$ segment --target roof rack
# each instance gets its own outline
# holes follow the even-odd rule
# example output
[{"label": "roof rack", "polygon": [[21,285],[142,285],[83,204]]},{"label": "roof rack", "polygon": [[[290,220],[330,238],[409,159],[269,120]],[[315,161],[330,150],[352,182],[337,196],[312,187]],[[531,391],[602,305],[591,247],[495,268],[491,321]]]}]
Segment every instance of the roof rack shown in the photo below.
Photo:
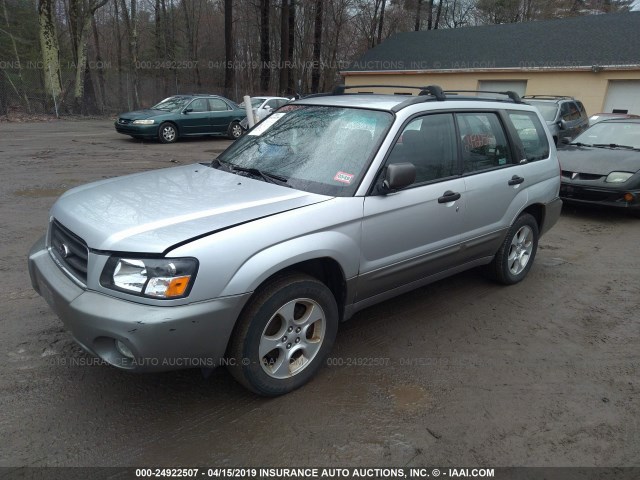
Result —
[{"label": "roof rack", "polygon": [[523,99],[573,99],[575,98],[571,96],[553,95],[527,95],[520,97]]},{"label": "roof rack", "polygon": [[497,91],[475,90],[447,90],[443,92],[446,94],[452,94],[454,95],[460,93],[486,93],[503,95],[509,98],[514,103],[523,103],[521,98],[516,92],[512,91]]},{"label": "roof rack", "polygon": [[396,112],[408,106],[429,101],[462,100],[470,100],[470,97],[458,96],[458,93],[486,93],[502,95],[509,99],[491,98],[475,97],[474,100],[493,101],[508,101],[519,104],[524,103],[519,95],[512,91],[495,91],[473,90],[451,90],[443,91],[439,85],[420,86],[394,85],[351,85],[350,86],[340,85],[336,86],[331,93],[321,93],[309,95],[303,98],[310,98],[334,95],[344,95],[348,89],[365,88],[400,88],[418,90],[418,96],[412,96],[404,101],[393,107],[392,111]]}]

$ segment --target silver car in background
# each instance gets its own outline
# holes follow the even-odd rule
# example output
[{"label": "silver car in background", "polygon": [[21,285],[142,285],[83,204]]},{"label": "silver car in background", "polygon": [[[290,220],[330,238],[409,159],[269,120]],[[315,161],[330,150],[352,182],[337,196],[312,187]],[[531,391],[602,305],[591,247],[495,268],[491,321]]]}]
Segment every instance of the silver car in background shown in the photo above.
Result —
[{"label": "silver car in background", "polygon": [[264,120],[209,164],[195,164],[104,180],[69,190],[53,204],[47,233],[29,253],[29,269],[34,289],[43,296],[84,350],[123,370],[148,371],[226,365],[238,381],[257,394],[271,396],[286,393],[306,383],[320,369],[334,342],[339,324],[363,308],[472,267],[483,267],[489,276],[506,285],[521,281],[533,265],[539,237],[555,223],[560,213],[560,171],[553,141],[538,111],[513,97],[509,100],[448,95],[433,85],[415,96],[349,94],[321,95],[290,103]]}]

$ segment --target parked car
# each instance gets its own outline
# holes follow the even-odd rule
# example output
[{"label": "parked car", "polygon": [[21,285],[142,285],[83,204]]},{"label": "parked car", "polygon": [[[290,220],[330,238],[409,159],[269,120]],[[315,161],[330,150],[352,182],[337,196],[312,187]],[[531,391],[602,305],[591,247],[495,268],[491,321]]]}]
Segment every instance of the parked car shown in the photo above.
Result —
[{"label": "parked car", "polygon": [[366,307],[469,268],[483,267],[489,276],[506,285],[522,281],[534,263],[539,238],[556,223],[561,210],[559,165],[552,139],[537,109],[514,100],[447,95],[433,85],[417,96],[341,94],[308,97],[285,106],[260,123],[209,164],[200,163],[104,180],[69,190],[52,206],[47,234],[30,251],[28,264],[34,290],[42,295],[84,349],[121,370],[138,371],[226,365],[239,383],[262,395],[281,395],[305,384],[323,364],[333,344],[340,323]]},{"label": "parked car", "polygon": [[565,138],[572,139],[586,129],[589,125],[589,119],[582,103],[572,97],[560,96],[536,95],[531,95],[522,97],[530,104],[538,108],[546,122],[548,127],[551,132],[556,146]]},{"label": "parked car", "polygon": [[[258,123],[282,106],[290,102],[291,99],[284,97],[268,97],[251,97],[251,107],[257,124]],[[246,117],[241,121],[241,125],[245,131],[249,128],[249,123]],[[244,101],[240,105],[243,109],[245,106]]]},{"label": "parked car", "polygon": [[562,182],[560,194],[568,203],[595,204],[628,209],[636,214],[640,214],[640,119],[620,119],[618,120],[605,120],[594,125],[579,136],[565,149],[558,153],[562,169]]},{"label": "parked car", "polygon": [[115,126],[117,132],[136,138],[158,138],[161,143],[173,143],[182,137],[195,136],[226,136],[233,139],[239,138],[243,133],[239,123],[246,115],[245,111],[232,101],[221,96],[196,94],[198,95],[178,95],[167,98],[149,109],[124,113],[118,116]]},{"label": "parked car", "polygon": [[640,119],[640,115],[619,113],[598,113],[593,115],[589,118],[589,122],[590,126],[595,124],[604,120],[615,119],[628,119],[635,118]]}]

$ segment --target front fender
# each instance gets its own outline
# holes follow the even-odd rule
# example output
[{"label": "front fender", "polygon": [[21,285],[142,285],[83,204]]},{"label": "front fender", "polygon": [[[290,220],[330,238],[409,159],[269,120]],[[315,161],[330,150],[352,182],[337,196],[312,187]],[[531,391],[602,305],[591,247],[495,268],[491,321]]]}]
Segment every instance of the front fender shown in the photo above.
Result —
[{"label": "front fender", "polygon": [[282,270],[305,261],[323,258],[330,258],[337,262],[347,280],[356,276],[358,272],[359,262],[360,228],[352,225],[352,231],[323,231],[296,238],[277,244],[258,252],[247,260],[236,272],[223,291],[221,296],[233,295],[237,292],[255,291],[265,280]]}]

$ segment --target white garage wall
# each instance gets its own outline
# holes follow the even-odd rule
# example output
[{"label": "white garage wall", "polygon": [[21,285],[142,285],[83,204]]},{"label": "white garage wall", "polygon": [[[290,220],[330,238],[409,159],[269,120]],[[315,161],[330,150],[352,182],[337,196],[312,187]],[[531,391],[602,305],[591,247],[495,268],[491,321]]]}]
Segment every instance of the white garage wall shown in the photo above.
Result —
[{"label": "white garage wall", "polygon": [[612,112],[613,109],[620,110],[628,110],[627,113],[640,114],[640,80],[610,80],[604,104],[604,112]]}]

